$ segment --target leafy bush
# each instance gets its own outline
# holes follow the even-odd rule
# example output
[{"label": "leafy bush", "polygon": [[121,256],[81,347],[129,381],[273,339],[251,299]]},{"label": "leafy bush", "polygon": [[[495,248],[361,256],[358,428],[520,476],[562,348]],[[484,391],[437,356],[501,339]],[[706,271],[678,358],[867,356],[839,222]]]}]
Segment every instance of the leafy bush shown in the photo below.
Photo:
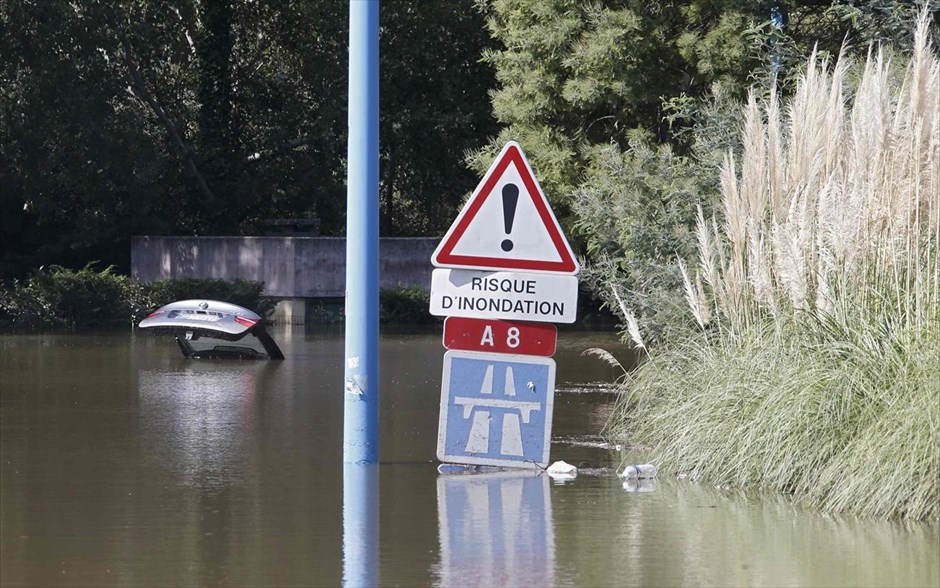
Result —
[{"label": "leafy bush", "polygon": [[11,288],[0,290],[0,324],[28,328],[73,328],[93,326],[107,326],[130,322],[138,316],[146,305],[146,299],[140,287],[127,277],[113,273],[113,266],[97,272],[92,263],[79,270],[71,270],[57,266],[41,268],[26,279],[14,281]]},{"label": "leafy bush", "polygon": [[429,324],[441,321],[440,317],[429,314],[430,294],[418,288],[399,288],[397,289],[381,289],[379,298],[380,308],[380,322],[385,323],[410,324]]},{"label": "leafy bush", "polygon": [[649,340],[660,341],[664,335],[688,325],[682,297],[682,283],[676,256],[689,256],[694,247],[695,204],[701,199],[701,183],[689,158],[676,156],[668,147],[654,148],[644,136],[634,136],[630,149],[623,151],[615,145],[595,149],[592,154],[592,164],[573,206],[577,216],[576,230],[586,236],[587,258],[580,277],[621,321],[626,322],[618,299],[635,312],[645,324]]},{"label": "leafy bush", "polygon": [[[148,312],[171,302],[190,299],[207,299],[229,302],[252,310],[263,316],[270,316],[277,303],[276,299],[262,296],[264,283],[239,278],[231,282],[219,279],[169,279],[140,284],[113,272],[112,266],[98,272],[90,264],[80,270],[72,270],[56,266],[38,270],[26,280],[16,281],[9,288],[0,288],[0,326],[33,329],[98,327],[134,323]],[[429,293],[417,288],[381,289],[379,300],[380,322],[403,324],[428,324],[441,321],[429,314]],[[341,304],[335,308],[321,303],[314,312],[320,322],[342,322]]]},{"label": "leafy bush", "polygon": [[13,281],[11,287],[0,289],[0,326],[35,329],[76,328],[111,326],[136,322],[147,312],[173,301],[197,298],[204,298],[229,302],[254,310],[263,317],[269,314],[277,303],[274,299],[262,297],[263,283],[239,279],[232,282],[213,279],[173,279],[141,284],[114,272],[112,266],[98,272],[92,263],[77,271],[57,266],[39,269],[26,279]]},{"label": "leafy bush", "polygon": [[720,198],[718,171],[725,151],[740,149],[739,124],[739,104],[722,85],[716,85],[708,101],[676,100],[667,105],[674,118],[696,120],[696,126],[683,132],[683,139],[691,145],[688,155],[677,154],[669,145],[657,145],[648,134],[637,131],[631,132],[626,150],[614,144],[594,147],[587,154],[587,168],[571,206],[576,216],[575,230],[586,242],[586,256],[580,278],[620,321],[625,332],[632,320],[643,322],[646,344],[655,344],[672,337],[686,334],[691,323],[685,309],[680,260],[687,260],[695,254],[697,206],[709,215]]}]

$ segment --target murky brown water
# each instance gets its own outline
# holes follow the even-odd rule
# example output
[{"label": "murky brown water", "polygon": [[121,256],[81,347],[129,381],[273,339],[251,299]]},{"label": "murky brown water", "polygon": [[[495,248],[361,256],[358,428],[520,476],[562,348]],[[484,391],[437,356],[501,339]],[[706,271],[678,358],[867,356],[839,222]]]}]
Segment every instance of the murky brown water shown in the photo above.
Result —
[{"label": "murky brown water", "polygon": [[[385,333],[382,344],[381,464],[355,484],[378,492],[378,520],[361,529],[347,495],[345,526],[342,465],[343,353],[342,331],[274,330],[287,359],[280,363],[183,360],[173,341],[132,334],[0,336],[0,585],[9,586],[334,586],[347,582],[399,586],[728,586],[937,586],[940,582],[940,530],[934,525],[905,525],[825,517],[795,508],[777,497],[750,498],[668,478],[639,488],[612,477],[581,476],[563,485],[530,473],[437,474],[435,457],[442,358],[439,330],[422,334]],[[613,468],[624,455],[589,443],[605,422],[611,396],[583,383],[613,380],[617,373],[597,359],[579,356],[588,347],[601,346],[627,357],[610,333],[561,332],[559,342],[552,459]]]}]

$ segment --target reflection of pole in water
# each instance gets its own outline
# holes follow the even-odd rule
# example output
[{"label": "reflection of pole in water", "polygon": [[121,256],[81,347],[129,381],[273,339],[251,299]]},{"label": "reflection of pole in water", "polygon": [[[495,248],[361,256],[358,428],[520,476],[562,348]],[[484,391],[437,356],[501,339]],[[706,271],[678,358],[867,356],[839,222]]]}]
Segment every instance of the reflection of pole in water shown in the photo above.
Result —
[{"label": "reflection of pole in water", "polygon": [[372,587],[378,585],[379,573],[379,473],[377,464],[347,464],[343,468],[343,585],[347,587]]}]

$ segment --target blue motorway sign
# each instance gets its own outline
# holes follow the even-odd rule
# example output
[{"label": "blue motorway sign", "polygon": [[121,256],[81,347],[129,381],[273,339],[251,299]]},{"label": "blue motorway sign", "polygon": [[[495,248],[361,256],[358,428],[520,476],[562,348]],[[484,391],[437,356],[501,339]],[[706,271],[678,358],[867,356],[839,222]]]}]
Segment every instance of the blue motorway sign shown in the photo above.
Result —
[{"label": "blue motorway sign", "polygon": [[549,459],[555,375],[555,362],[550,358],[532,356],[459,351],[445,353],[443,371],[437,457],[443,462],[529,468],[546,467]]}]

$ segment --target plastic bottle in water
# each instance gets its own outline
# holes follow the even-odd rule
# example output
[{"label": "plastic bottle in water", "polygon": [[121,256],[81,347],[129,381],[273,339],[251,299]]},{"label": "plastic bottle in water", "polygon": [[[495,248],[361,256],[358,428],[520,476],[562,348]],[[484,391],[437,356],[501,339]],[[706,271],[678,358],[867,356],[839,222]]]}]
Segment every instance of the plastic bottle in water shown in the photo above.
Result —
[{"label": "plastic bottle in water", "polygon": [[623,485],[624,490],[631,493],[651,493],[656,491],[657,483],[655,479],[631,479],[629,478],[624,480]]},{"label": "plastic bottle in water", "polygon": [[651,464],[628,465],[619,476],[630,479],[649,479],[657,477],[657,469],[655,465]]}]

